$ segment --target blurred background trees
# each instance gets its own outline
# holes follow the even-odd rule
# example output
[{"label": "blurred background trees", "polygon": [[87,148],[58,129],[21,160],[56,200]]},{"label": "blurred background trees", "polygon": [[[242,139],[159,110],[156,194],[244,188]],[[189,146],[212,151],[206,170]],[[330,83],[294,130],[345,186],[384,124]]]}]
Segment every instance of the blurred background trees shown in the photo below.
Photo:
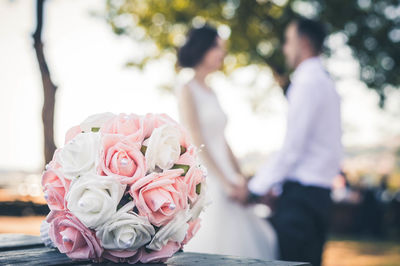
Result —
[{"label": "blurred background trees", "polygon": [[137,0],[107,0],[107,19],[116,34],[125,34],[142,43],[144,49],[141,57],[132,59],[127,65],[142,67],[152,60],[175,54],[176,48],[184,43],[187,30],[192,27],[199,27],[207,22],[217,27],[222,37],[229,37],[229,49],[230,55],[226,59],[225,72],[229,74],[234,69],[252,64],[269,66],[273,72],[284,79],[288,72],[285,68],[282,52],[283,34],[286,25],[297,15],[320,19],[325,22],[331,34],[338,33],[342,35],[359,64],[360,79],[371,89],[375,90],[380,98],[380,104],[383,108],[387,92],[394,88],[398,88],[400,81],[400,61],[395,59],[400,57],[400,6],[398,1],[394,0],[318,0],[308,1],[294,0]]}]

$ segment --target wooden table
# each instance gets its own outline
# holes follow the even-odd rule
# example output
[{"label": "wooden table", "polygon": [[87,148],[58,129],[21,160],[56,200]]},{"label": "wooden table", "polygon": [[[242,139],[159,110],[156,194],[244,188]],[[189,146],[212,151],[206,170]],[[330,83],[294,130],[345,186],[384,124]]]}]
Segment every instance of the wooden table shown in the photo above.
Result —
[{"label": "wooden table", "polygon": [[[113,263],[92,263],[89,261],[71,261],[66,255],[59,252],[58,250],[45,247],[41,242],[40,238],[35,236],[12,234],[0,234],[0,265],[113,265]],[[312,266],[308,263],[276,261],[264,261],[255,259],[207,254],[183,252],[179,252],[166,262],[167,265],[194,265],[198,266],[203,265],[219,265],[223,266],[238,265],[256,265],[279,266]],[[153,265],[165,265],[165,264],[150,264]],[[117,264],[121,265],[125,264]]]}]

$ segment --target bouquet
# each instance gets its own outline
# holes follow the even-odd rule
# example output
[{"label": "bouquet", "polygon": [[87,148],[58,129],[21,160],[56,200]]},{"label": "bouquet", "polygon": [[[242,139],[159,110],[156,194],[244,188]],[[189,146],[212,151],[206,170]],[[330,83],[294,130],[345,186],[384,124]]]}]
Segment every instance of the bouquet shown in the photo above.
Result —
[{"label": "bouquet", "polygon": [[52,161],[47,165],[42,178],[43,191],[50,211],[41,229],[42,238],[46,244],[55,247],[70,258],[76,260],[92,260],[96,262],[107,260],[115,262],[142,263],[164,261],[182,248],[198,231],[200,224],[199,216],[205,205],[205,184],[206,170],[197,163],[197,149],[190,142],[184,129],[176,122],[166,115],[148,114],[144,116],[106,113],[91,116],[79,125],[72,128],[67,132],[64,146],[56,151]]}]

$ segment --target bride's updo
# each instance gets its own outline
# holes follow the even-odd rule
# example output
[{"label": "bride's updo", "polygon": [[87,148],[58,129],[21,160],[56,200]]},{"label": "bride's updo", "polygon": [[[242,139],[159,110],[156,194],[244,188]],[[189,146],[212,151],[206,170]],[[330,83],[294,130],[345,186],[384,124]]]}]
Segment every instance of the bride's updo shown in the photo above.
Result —
[{"label": "bride's updo", "polygon": [[203,27],[190,30],[185,43],[178,51],[178,62],[181,67],[194,67],[200,63],[208,50],[216,45],[218,34],[216,29],[207,25],[203,26]]}]

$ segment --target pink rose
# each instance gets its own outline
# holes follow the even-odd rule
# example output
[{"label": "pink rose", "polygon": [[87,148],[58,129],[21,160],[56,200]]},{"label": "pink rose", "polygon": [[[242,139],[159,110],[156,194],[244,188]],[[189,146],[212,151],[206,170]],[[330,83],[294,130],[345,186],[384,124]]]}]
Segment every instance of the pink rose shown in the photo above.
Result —
[{"label": "pink rose", "polygon": [[187,185],[188,189],[188,197],[192,203],[194,203],[198,197],[197,191],[197,185],[201,184],[205,179],[204,173],[203,172],[200,168],[196,166],[192,166],[188,171],[184,177],[182,177],[183,182]]},{"label": "pink rose", "polygon": [[45,221],[48,223],[50,223],[56,218],[60,216],[61,216],[65,215],[66,211],[67,210],[50,210],[50,211],[46,217]]},{"label": "pink rose", "polygon": [[45,199],[49,206],[50,210],[65,210],[66,206],[65,195],[69,188],[70,184],[70,180],[64,178],[60,170],[60,167],[53,161],[47,166],[47,170],[43,173],[42,180],[42,185]]},{"label": "pink rose", "polygon": [[155,262],[164,262],[169,258],[173,256],[178,250],[180,250],[181,246],[179,243],[170,241],[160,250],[158,251],[153,251],[149,253],[144,249],[141,249],[141,251],[140,262],[144,263]]},{"label": "pink rose", "polygon": [[142,121],[143,135],[144,139],[149,138],[152,132],[157,126],[156,127],[155,115],[150,113],[142,117]]},{"label": "pink rose", "polygon": [[200,229],[201,225],[200,224],[201,220],[199,217],[198,219],[188,222],[189,226],[187,234],[185,238],[182,243],[182,245],[186,245],[193,237],[198,231]]},{"label": "pink rose", "polygon": [[167,124],[175,126],[181,128],[181,126],[173,119],[166,114],[154,114],[150,113],[146,115],[145,118],[150,121],[153,121],[154,128],[157,128],[163,125]]},{"label": "pink rose", "polygon": [[124,114],[122,113],[109,120],[101,127],[100,132],[106,134],[106,133],[111,134],[121,134],[127,136],[134,134],[138,134],[143,135],[143,121],[141,117],[137,115],[133,114],[128,114],[130,115]]},{"label": "pink rose", "polygon": [[95,235],[95,232],[84,226],[76,217],[69,213],[66,212],[58,216],[50,223],[49,234],[51,239],[61,253],[64,253],[72,259],[79,259],[83,260],[90,259],[99,259],[103,253],[103,249]]},{"label": "pink rose", "polygon": [[119,135],[113,135],[105,134],[102,139],[102,149],[100,163],[101,171],[108,175],[112,175],[116,177],[124,184],[131,184],[145,175],[146,168],[144,156],[140,150],[141,149],[141,145],[135,137],[126,137]]},{"label": "pink rose", "polygon": [[139,215],[148,217],[149,221],[156,226],[160,226],[164,225],[174,218],[176,213],[186,208],[188,203],[188,196],[187,185],[181,180],[180,176],[183,172],[182,168],[175,170],[168,170],[161,173],[152,173],[136,181],[130,188],[130,193],[132,196],[139,211]]},{"label": "pink rose", "polygon": [[185,152],[182,154],[181,155],[179,159],[176,163],[177,164],[192,166],[196,164],[197,164],[197,158],[195,152],[196,152],[196,148],[192,145],[191,145],[187,147]]},{"label": "pink rose", "polygon": [[63,143],[67,143],[71,140],[77,135],[83,132],[82,131],[82,130],[80,126],[78,125],[79,126],[75,126],[69,129],[66,134],[65,138],[65,142]]}]

